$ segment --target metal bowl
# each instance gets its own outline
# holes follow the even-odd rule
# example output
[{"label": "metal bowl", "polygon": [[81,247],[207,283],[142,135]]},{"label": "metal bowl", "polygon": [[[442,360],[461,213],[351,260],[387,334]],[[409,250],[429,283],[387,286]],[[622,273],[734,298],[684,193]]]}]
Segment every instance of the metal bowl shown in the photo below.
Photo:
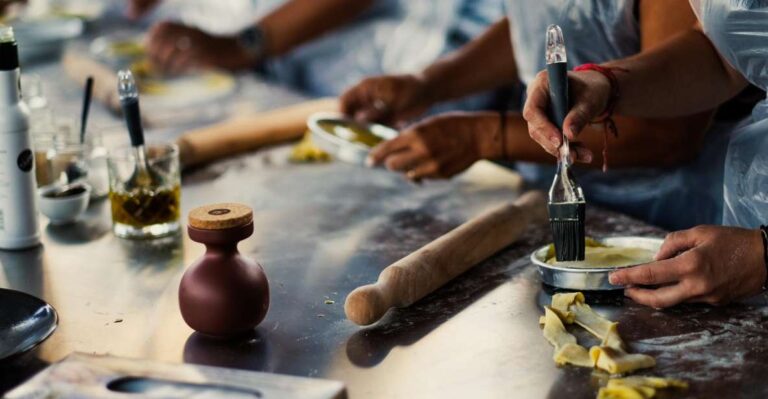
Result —
[{"label": "metal bowl", "polygon": [[340,124],[355,124],[369,130],[370,132],[384,140],[389,140],[398,136],[398,131],[383,125],[372,123],[363,123],[355,121],[337,113],[323,113],[312,114],[308,119],[307,125],[311,133],[314,144],[324,151],[330,154],[335,158],[345,162],[360,165],[365,165],[365,162],[370,152],[371,148],[363,144],[349,141],[328,132],[319,125],[320,122],[330,122]]},{"label": "metal bowl", "polygon": [[[599,291],[624,289],[620,286],[610,284],[608,279],[609,273],[618,269],[632,267],[637,265],[623,266],[619,268],[572,268],[547,264],[545,259],[550,245],[546,245],[533,252],[530,257],[531,262],[537,265],[542,282],[555,287],[574,290],[584,290]],[[657,252],[664,240],[658,238],[638,237],[630,236],[628,237],[613,237],[600,239],[596,241],[608,246],[619,247],[632,247],[646,249]]]}]

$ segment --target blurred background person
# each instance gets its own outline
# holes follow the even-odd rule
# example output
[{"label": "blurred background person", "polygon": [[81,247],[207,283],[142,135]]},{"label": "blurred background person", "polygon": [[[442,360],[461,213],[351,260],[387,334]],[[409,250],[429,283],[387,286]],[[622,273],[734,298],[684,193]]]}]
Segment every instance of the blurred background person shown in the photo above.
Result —
[{"label": "blurred background person", "polygon": [[[235,13],[229,10],[226,15],[241,14],[213,23],[211,12],[197,12],[201,17],[191,17],[195,2],[162,2],[158,0],[131,0],[126,11],[131,19],[150,18],[156,21],[148,31],[146,42],[150,56],[155,65],[166,72],[177,73],[196,68],[219,68],[235,71],[257,69],[270,79],[290,86],[313,96],[339,95],[343,89],[365,77],[376,74],[413,72],[421,69],[443,54],[461,46],[476,36],[502,15],[502,0],[450,0],[413,2],[402,0],[267,0],[241,5],[250,12]],[[174,12],[187,14],[186,18],[173,20],[172,8]],[[245,22],[242,17],[243,13],[249,16]],[[218,6],[227,7],[227,1]],[[476,101],[486,101],[487,96]]]},{"label": "blurred background person", "polygon": [[[479,38],[458,51],[445,57],[417,74],[390,75],[366,79],[348,90],[341,98],[344,112],[357,118],[401,125],[423,115],[433,104],[511,83],[529,84],[545,66],[544,35],[548,24],[556,23],[563,29],[570,66],[622,58],[651,51],[676,35],[690,30],[696,20],[687,0],[642,0],[569,2],[561,0],[507,1],[507,18],[496,23]],[[599,170],[606,160],[601,156],[592,155],[586,168],[576,169],[578,178],[590,202],[618,210],[666,228],[688,227],[698,223],[717,223],[722,213],[722,165],[731,121],[716,122],[709,130],[706,145],[704,139],[714,112],[702,109],[697,114],[672,118],[616,117],[618,137],[605,132],[603,124],[589,126],[590,133],[581,137],[583,147],[599,155],[606,146],[608,173]],[[407,174],[410,179],[449,177],[464,170],[479,159],[511,161],[530,185],[547,189],[554,174],[553,159],[529,138],[526,124],[512,100],[511,112],[453,113],[431,117],[405,129],[401,136],[374,149],[370,161]]]}]

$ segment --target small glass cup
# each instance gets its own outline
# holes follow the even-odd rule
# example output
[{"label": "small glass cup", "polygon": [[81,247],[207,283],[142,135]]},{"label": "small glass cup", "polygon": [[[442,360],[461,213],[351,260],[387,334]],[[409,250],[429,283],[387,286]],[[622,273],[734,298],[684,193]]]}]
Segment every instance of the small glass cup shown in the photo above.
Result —
[{"label": "small glass cup", "polygon": [[180,229],[179,219],[180,213],[180,172],[178,147],[173,144],[150,144],[146,146],[148,173],[151,177],[147,179],[147,172],[141,171],[135,148],[128,145],[109,150],[108,163],[110,191],[109,195],[113,222],[113,230],[116,236],[124,238],[141,239],[148,239],[177,234]]},{"label": "small glass cup", "polygon": [[33,143],[36,162],[36,179],[39,187],[57,183],[64,184],[82,180],[88,183],[91,187],[91,198],[96,199],[106,197],[109,191],[109,185],[107,167],[107,152],[102,143],[101,136],[95,131],[89,130],[85,137],[85,142],[81,143],[78,136],[61,132],[47,136],[36,137]]}]

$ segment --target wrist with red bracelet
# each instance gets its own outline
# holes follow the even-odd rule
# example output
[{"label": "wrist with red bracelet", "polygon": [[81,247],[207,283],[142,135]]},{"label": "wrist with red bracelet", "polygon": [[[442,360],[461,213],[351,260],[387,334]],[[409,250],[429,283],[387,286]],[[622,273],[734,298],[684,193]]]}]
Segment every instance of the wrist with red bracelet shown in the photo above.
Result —
[{"label": "wrist with red bracelet", "polygon": [[610,94],[605,108],[601,115],[589,123],[604,124],[604,142],[602,155],[603,157],[603,171],[606,171],[608,166],[607,152],[608,140],[608,134],[611,133],[614,137],[618,137],[618,130],[613,119],[613,114],[618,100],[620,96],[620,91],[618,81],[614,71],[625,72],[629,70],[617,67],[606,67],[596,64],[589,63],[578,66],[574,69],[575,72],[586,71],[594,71],[600,73],[609,81],[610,90]]}]

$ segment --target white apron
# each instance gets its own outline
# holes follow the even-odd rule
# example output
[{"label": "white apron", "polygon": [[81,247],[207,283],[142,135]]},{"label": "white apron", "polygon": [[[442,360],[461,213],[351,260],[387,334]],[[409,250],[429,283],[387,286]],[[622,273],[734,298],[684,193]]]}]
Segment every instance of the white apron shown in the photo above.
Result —
[{"label": "white apron", "polygon": [[[723,224],[727,225],[754,228],[762,224],[768,224],[768,100],[764,100],[754,108],[751,119],[735,131],[728,148],[725,167]],[[768,87],[768,0],[693,0],[691,2],[705,32],[722,56],[750,82],[764,90]]]}]

